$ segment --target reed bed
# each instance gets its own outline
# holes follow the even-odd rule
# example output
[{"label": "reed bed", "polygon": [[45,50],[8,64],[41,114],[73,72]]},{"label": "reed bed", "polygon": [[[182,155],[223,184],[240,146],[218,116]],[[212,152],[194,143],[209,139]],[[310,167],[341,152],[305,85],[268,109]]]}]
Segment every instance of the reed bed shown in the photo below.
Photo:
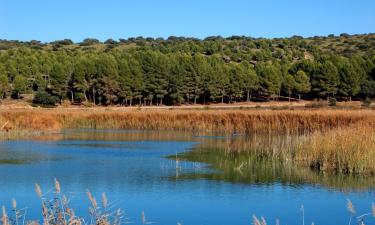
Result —
[{"label": "reed bed", "polygon": [[348,173],[375,174],[375,131],[373,127],[356,125],[346,129],[336,129],[326,132],[315,132],[298,145],[295,152],[295,161],[300,164],[304,164],[316,169],[323,171],[331,171],[343,173]]},{"label": "reed bed", "polygon": [[[375,174],[375,111],[371,110],[249,110],[144,110],[96,110],[32,109],[34,110],[6,111],[0,112],[0,121],[1,131],[0,135],[3,139],[20,136],[24,133],[35,133],[57,131],[64,129],[86,128],[101,129],[136,129],[169,130],[210,132],[222,132],[229,135],[244,134],[248,135],[261,134],[273,135],[277,134],[290,135],[302,135],[300,144],[271,144],[268,148],[261,146],[260,154],[285,161],[292,161],[302,165],[306,165],[324,171],[331,171],[343,173],[358,173]],[[248,151],[253,149],[248,147]]]},{"label": "reed bed", "polygon": [[70,200],[68,196],[62,193],[59,181],[55,179],[53,191],[43,192],[41,188],[38,184],[35,184],[35,190],[40,200],[41,212],[40,220],[29,221],[26,217],[26,208],[18,208],[17,203],[15,199],[12,200],[12,209],[9,214],[4,206],[2,208],[2,214],[0,222],[1,225],[37,225],[41,224],[46,225],[118,225],[131,223],[124,216],[124,212],[120,209],[114,210],[114,205],[109,202],[105,193],[102,194],[100,202],[97,202],[96,198],[92,195],[90,191],[86,190],[87,197],[90,203],[89,208],[89,218],[84,218],[76,215],[74,210],[70,205]]},{"label": "reed bed", "polygon": [[[206,141],[195,151],[184,153],[188,160],[197,161],[202,161],[207,163],[221,166],[221,162],[233,161],[235,165],[229,165],[229,167],[237,167],[241,165],[241,169],[251,171],[254,164],[280,163],[284,166],[300,166],[309,167],[315,170],[331,173],[373,175],[375,175],[375,130],[370,124],[359,123],[350,126],[324,130],[318,130],[311,133],[297,134],[290,134],[252,135],[240,138],[233,138],[229,136],[224,140],[212,140]],[[204,158],[209,155],[214,158]]]},{"label": "reed bed", "polygon": [[9,130],[15,129],[24,130],[40,130],[45,131],[58,130],[66,128],[123,129],[142,129],[165,130],[200,131],[215,132],[240,133],[246,134],[259,133],[293,133],[310,132],[347,126],[358,123],[375,124],[375,112],[370,110],[360,110],[356,111],[346,110],[317,110],[313,111],[305,110],[233,110],[152,110],[106,111],[80,110],[73,111],[65,110],[40,110],[24,110],[12,112],[6,111],[0,112],[0,123],[8,123],[5,128]]}]

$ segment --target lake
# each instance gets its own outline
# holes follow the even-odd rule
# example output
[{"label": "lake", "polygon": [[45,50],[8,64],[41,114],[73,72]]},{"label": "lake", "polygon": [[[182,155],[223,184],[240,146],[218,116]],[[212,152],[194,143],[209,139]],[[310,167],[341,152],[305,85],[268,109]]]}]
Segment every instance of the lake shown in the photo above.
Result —
[{"label": "lake", "polygon": [[[353,202],[358,214],[370,212],[371,203],[375,201],[375,179],[371,177],[332,175],[315,172],[307,168],[302,168],[261,161],[242,154],[228,155],[228,149],[247,148],[250,143],[254,143],[254,138],[239,135],[227,137],[219,134],[215,136],[195,133],[159,131],[114,130],[66,130],[60,133],[43,136],[28,140],[4,141],[0,143],[0,204],[11,209],[11,199],[15,198],[19,207],[27,207],[27,219],[40,219],[41,212],[39,200],[34,190],[34,184],[38,183],[45,192],[51,190],[55,177],[60,181],[63,192],[67,194],[71,200],[71,206],[76,209],[76,214],[87,217],[89,203],[85,192],[88,188],[99,200],[102,192],[106,193],[111,204],[126,211],[126,220],[135,224],[142,224],[140,212],[145,211],[147,221],[159,224],[205,225],[252,224],[252,215],[264,216],[269,224],[275,224],[276,219],[280,219],[280,224],[302,224],[301,204],[305,211],[305,225],[313,222],[318,225],[348,224],[347,198]],[[375,218],[368,217],[365,224],[375,224]],[[242,161],[246,161],[247,167],[242,168]]]}]

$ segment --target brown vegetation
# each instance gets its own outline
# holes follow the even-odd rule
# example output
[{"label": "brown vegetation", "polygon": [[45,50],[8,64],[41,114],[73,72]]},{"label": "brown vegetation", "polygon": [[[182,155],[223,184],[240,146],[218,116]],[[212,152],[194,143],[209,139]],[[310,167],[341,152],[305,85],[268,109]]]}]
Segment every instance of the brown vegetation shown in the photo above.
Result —
[{"label": "brown vegetation", "polygon": [[0,112],[0,122],[4,125],[7,121],[9,129],[38,131],[52,131],[67,128],[97,128],[120,129],[141,129],[197,131],[239,133],[258,133],[262,132],[287,133],[293,133],[308,132],[344,127],[359,123],[369,125],[374,124],[375,120],[375,112],[371,110],[360,110],[356,111],[352,110],[145,110],[111,111],[71,110],[61,110],[33,109],[35,110],[6,111]]},{"label": "brown vegetation", "polygon": [[[25,133],[58,131],[62,129],[87,128],[102,129],[138,129],[171,130],[208,132],[222,132],[230,135],[243,134],[285,134],[302,135],[301,141],[284,146],[280,145],[281,150],[277,154],[277,159],[284,161],[292,161],[324,171],[331,171],[345,173],[358,173],[375,174],[375,111],[371,110],[232,110],[147,110],[140,109],[123,111],[100,110],[102,111],[91,110],[34,109],[35,110],[5,111],[0,112],[0,123],[3,127],[1,132],[3,138],[13,137],[18,137]],[[275,148],[269,146],[261,149],[261,154],[270,155],[275,158]],[[271,154],[264,152],[270,150]],[[254,150],[250,148],[246,150]]]},{"label": "brown vegetation", "polygon": [[42,221],[37,220],[33,221],[27,221],[25,208],[21,209],[17,207],[17,203],[15,199],[12,200],[12,216],[8,216],[6,209],[3,205],[2,210],[2,214],[0,223],[3,225],[37,225],[41,224],[46,225],[81,225],[85,224],[106,225],[117,225],[129,223],[130,222],[123,218],[123,213],[121,209],[114,211],[112,210],[113,205],[109,203],[105,193],[102,194],[101,204],[99,204],[88,189],[86,193],[90,202],[89,210],[90,218],[83,218],[76,215],[74,210],[70,205],[70,201],[67,196],[62,193],[60,183],[55,179],[55,183],[53,191],[43,193],[41,188],[37,183],[35,186],[35,190],[41,202]]},{"label": "brown vegetation", "polygon": [[356,125],[347,129],[335,129],[328,132],[316,132],[308,137],[305,141],[301,142],[296,151],[296,161],[305,164],[322,171],[332,171],[346,173],[350,173],[375,174],[375,131],[373,127]]}]

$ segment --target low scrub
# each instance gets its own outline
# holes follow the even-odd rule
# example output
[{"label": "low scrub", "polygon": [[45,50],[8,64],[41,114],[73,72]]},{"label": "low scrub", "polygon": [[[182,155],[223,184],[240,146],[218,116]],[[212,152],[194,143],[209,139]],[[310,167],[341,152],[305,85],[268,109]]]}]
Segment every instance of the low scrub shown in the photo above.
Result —
[{"label": "low scrub", "polygon": [[50,95],[49,93],[45,92],[37,92],[34,97],[33,102],[34,104],[38,104],[44,106],[55,106],[59,101],[58,97]]}]

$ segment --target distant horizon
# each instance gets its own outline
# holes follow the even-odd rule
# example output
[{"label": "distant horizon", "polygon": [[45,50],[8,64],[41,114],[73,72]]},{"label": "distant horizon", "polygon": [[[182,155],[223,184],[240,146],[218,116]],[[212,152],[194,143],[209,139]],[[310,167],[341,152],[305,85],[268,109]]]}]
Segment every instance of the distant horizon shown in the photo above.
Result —
[{"label": "distant horizon", "polygon": [[288,0],[273,1],[269,0],[258,1],[250,0],[206,0],[202,1],[190,0],[181,0],[177,2],[173,0],[140,0],[136,1],[124,0],[94,0],[88,1],[67,0],[63,2],[40,0],[1,0],[0,5],[0,39],[25,41],[36,40],[43,42],[49,42],[66,38],[70,39],[76,43],[86,38],[93,38],[103,41],[110,38],[116,39],[142,36],[156,38],[174,36],[193,37],[201,39],[206,37],[219,35],[225,37],[236,35],[240,36],[261,37],[270,39],[288,37],[295,35],[304,37],[325,36],[330,34],[339,35],[343,33],[354,34],[375,33],[375,15],[372,11],[375,7],[375,2],[371,0],[359,0],[355,2],[342,0],[317,0],[313,2],[308,1]]},{"label": "distant horizon", "polygon": [[59,38],[55,40],[45,41],[40,40],[36,39],[21,40],[19,39],[7,39],[0,37],[0,40],[5,41],[15,41],[24,42],[39,41],[42,43],[50,43],[55,41],[70,40],[75,44],[83,42],[86,39],[95,39],[102,43],[103,43],[107,40],[112,39],[118,42],[121,38],[122,39],[128,40],[132,38],[145,38],[143,39],[151,38],[155,40],[161,38],[164,40],[166,40],[171,37],[181,38],[192,39],[205,40],[206,38],[215,37],[220,37],[224,39],[227,39],[231,37],[241,37],[259,39],[284,39],[292,38],[298,36],[303,37],[301,38],[307,39],[317,37],[329,37],[329,35],[333,35],[336,37],[338,37],[343,34],[347,34],[351,36],[362,35],[371,35],[375,34],[375,32],[363,33],[348,33],[342,32],[344,33],[334,34],[334,33],[322,35],[304,36],[296,34],[295,35],[280,37],[265,37],[259,36],[259,37],[244,35],[238,35],[236,34],[227,36],[219,35],[214,35],[202,37],[172,35],[163,37],[137,36],[122,37],[116,38],[111,37],[107,38],[101,39],[94,37],[88,37],[84,38],[81,40],[74,40],[71,38],[67,37],[63,38]]}]

